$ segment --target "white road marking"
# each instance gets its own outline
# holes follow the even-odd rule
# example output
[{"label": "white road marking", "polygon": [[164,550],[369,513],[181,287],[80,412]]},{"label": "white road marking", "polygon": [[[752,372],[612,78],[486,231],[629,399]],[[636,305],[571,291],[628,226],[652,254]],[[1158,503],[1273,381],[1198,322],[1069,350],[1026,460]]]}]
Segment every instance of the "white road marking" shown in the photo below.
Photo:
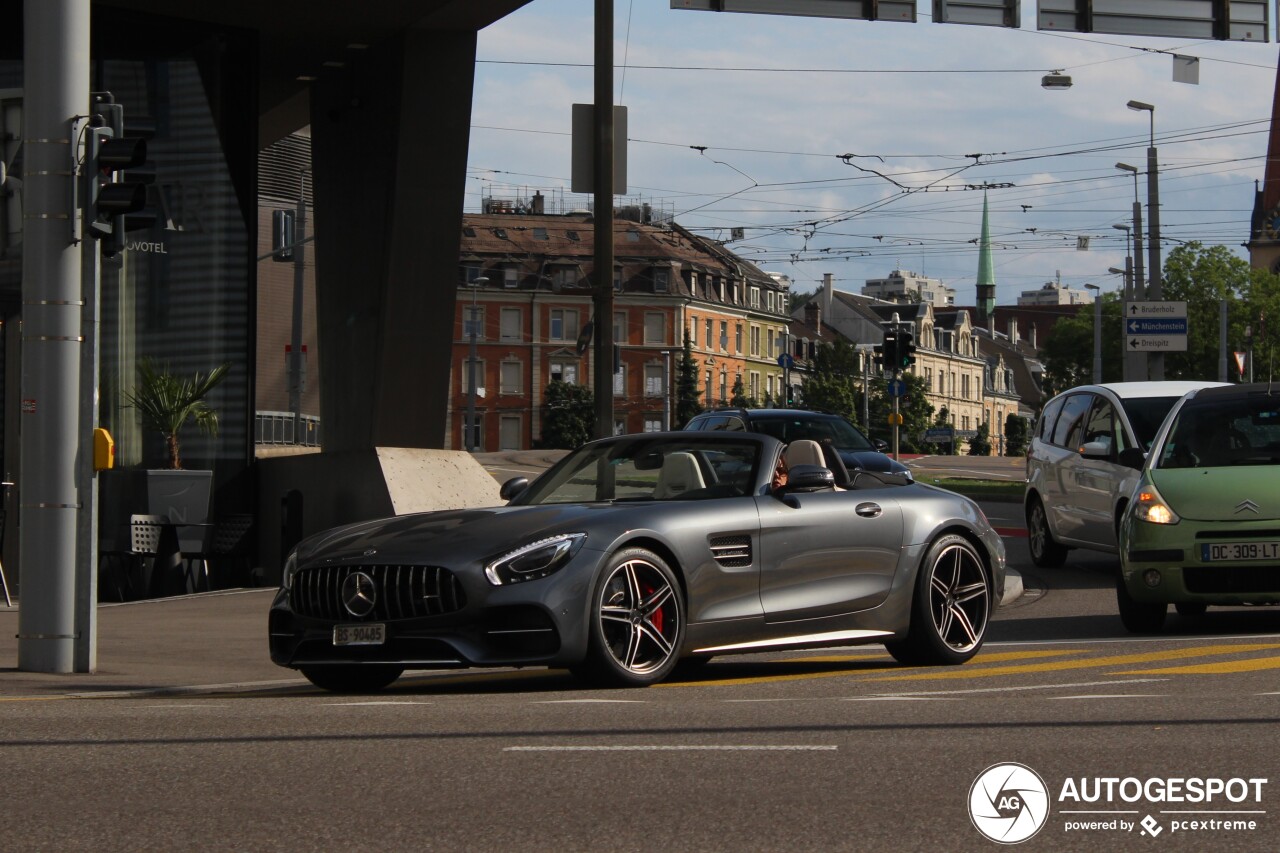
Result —
[{"label": "white road marking", "polygon": [[740,751],[838,751],[837,745],[584,745],[580,746],[524,746],[504,747],[503,752],[623,752]]},{"label": "white road marking", "polygon": [[648,700],[630,700],[608,699],[570,699],[566,700],[541,700],[533,702],[533,704],[645,704]]},{"label": "white road marking", "polygon": [[320,708],[359,708],[367,706],[371,704],[435,704],[432,702],[394,702],[387,698],[387,701],[375,702],[320,702]]},{"label": "white road marking", "polygon": [[845,701],[950,701],[949,697],[937,696],[897,695],[875,695],[877,696],[857,697],[846,697]]},{"label": "white road marking", "polygon": [[1164,698],[1165,694],[1084,694],[1082,695],[1060,696],[1049,698],[1061,700],[1084,699],[1120,699],[1143,698]]},{"label": "white road marking", "polygon": [[224,705],[192,705],[165,704],[161,705],[150,705],[141,707],[156,709],[193,709],[216,708],[224,708],[229,707]]}]

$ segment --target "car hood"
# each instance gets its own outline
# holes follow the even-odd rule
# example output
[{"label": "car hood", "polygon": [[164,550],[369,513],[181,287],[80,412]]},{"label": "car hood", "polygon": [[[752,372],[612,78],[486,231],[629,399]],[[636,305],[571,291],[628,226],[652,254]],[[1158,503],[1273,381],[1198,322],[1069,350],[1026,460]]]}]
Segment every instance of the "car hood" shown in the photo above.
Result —
[{"label": "car hood", "polygon": [[1151,480],[1170,507],[1182,518],[1195,521],[1237,521],[1280,520],[1280,491],[1276,487],[1276,466],[1237,466],[1233,467],[1189,469],[1155,469],[1150,472]]},{"label": "car hood", "polygon": [[298,546],[299,565],[326,565],[354,563],[420,564],[426,562],[487,559],[541,538],[564,532],[585,532],[588,513],[595,525],[604,514],[616,513],[620,509],[610,505],[574,505],[503,507],[432,512],[387,518],[334,528],[309,538]]},{"label": "car hood", "polygon": [[910,469],[886,454],[876,451],[855,451],[844,449],[839,449],[840,456],[846,467],[851,471],[856,468],[869,471],[888,472],[910,475]]}]

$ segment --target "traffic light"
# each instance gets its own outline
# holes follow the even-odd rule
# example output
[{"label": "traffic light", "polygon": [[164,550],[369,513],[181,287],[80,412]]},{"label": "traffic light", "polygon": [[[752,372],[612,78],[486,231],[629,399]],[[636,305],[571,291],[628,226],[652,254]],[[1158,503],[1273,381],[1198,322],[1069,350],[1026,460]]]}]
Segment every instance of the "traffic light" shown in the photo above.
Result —
[{"label": "traffic light", "polygon": [[897,334],[897,357],[896,364],[901,369],[907,369],[916,362],[914,354],[917,349],[913,342],[913,337],[910,331],[899,331]]},{"label": "traffic light", "polygon": [[785,386],[785,392],[786,404],[789,409],[795,406],[795,387],[789,384]]},{"label": "traffic light", "polygon": [[899,367],[898,342],[898,333],[893,331],[886,331],[883,340],[883,366],[886,371],[896,371]]},{"label": "traffic light", "polygon": [[874,354],[873,363],[877,369],[883,371],[885,364],[885,360],[884,355],[885,351],[884,346],[882,344],[874,346]]},{"label": "traffic light", "polygon": [[[121,106],[108,101],[95,104],[95,113],[86,129],[84,175],[84,230],[86,235],[101,241],[103,256],[112,257],[124,248],[124,216],[142,209],[146,202],[146,188],[144,183],[126,181],[118,172],[143,165],[146,159],[147,146],[144,139],[123,136],[123,111]],[[94,96],[104,100],[110,96]]]}]

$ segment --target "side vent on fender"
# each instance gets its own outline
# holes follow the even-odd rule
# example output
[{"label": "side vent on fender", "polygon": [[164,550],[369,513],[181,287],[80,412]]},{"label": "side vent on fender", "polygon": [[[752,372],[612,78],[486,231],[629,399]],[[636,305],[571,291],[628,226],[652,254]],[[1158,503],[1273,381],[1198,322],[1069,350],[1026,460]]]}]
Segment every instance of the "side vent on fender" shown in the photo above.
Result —
[{"label": "side vent on fender", "polygon": [[714,559],[721,565],[727,568],[742,567],[750,566],[752,562],[751,541],[749,535],[729,535],[711,537],[709,543]]}]

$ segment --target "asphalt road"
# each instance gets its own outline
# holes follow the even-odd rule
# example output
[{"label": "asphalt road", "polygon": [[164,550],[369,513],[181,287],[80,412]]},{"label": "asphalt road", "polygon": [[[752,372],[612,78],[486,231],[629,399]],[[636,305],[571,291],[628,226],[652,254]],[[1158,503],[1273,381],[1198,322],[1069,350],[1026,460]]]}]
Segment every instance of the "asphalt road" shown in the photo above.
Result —
[{"label": "asphalt road", "polygon": [[[443,673],[407,677],[378,697],[338,696],[296,686],[197,695],[0,700],[0,751],[7,781],[0,850],[441,850],[990,851],[1001,847],[980,834],[970,812],[970,788],[991,765],[1018,761],[1044,781],[1039,834],[1018,846],[1027,850],[1274,850],[1280,848],[1280,777],[1271,744],[1280,714],[1280,618],[1273,610],[1213,612],[1195,623],[1171,616],[1169,633],[1158,638],[1128,637],[1114,613],[1111,557],[1074,555],[1064,569],[1041,573],[1027,563],[1025,539],[1012,538],[1009,553],[1028,584],[1027,595],[1000,613],[982,655],[962,668],[903,669],[876,646],[716,659],[696,675],[644,690],[589,690],[562,673],[546,670]],[[1068,779],[1087,786],[1096,778],[1260,780],[1261,801],[1190,803],[1062,800]],[[999,831],[1037,819],[1031,790],[1019,812],[995,787],[985,809],[1006,806]],[[1176,830],[1175,820],[1254,821],[1254,829]],[[1141,834],[1149,816],[1159,837]]]}]

